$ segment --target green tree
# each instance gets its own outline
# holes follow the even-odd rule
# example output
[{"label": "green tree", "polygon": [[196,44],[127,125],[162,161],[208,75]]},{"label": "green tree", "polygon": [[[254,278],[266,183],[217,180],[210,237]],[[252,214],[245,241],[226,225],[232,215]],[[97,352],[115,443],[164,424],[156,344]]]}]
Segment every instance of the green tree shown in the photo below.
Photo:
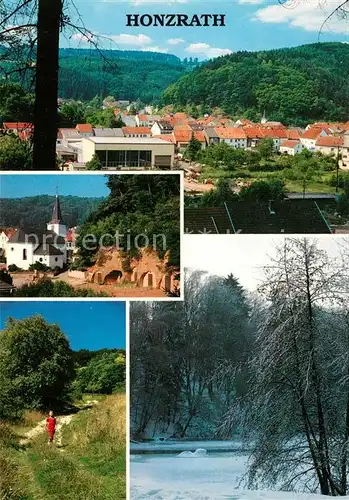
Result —
[{"label": "green tree", "polygon": [[8,284],[13,285],[13,279],[12,277],[6,270],[2,269],[0,271],[0,281],[4,282]]},{"label": "green tree", "polygon": [[248,187],[243,187],[240,193],[240,199],[247,201],[261,201],[278,200],[284,198],[285,189],[284,182],[276,179],[271,179],[273,180],[267,181],[262,180],[254,182]]},{"label": "green tree", "polygon": [[92,157],[92,159],[86,163],[86,169],[89,170],[101,170],[103,165],[98,155],[95,153]]},{"label": "green tree", "polygon": [[260,140],[257,145],[257,150],[262,158],[266,160],[270,159],[274,151],[274,146],[273,139],[269,138],[265,138],[261,140]]},{"label": "green tree", "polygon": [[59,119],[62,127],[74,127],[80,123],[85,123],[85,115],[86,111],[85,106],[82,102],[72,101],[65,103],[61,106],[59,114]]},{"label": "green tree", "polygon": [[200,141],[195,138],[194,134],[192,134],[192,136],[184,153],[184,156],[190,160],[190,161],[194,161],[198,159],[199,154],[201,150],[201,145]]},{"label": "green tree", "polygon": [[29,170],[33,169],[32,154],[31,147],[29,143],[12,134],[0,135],[0,170]]},{"label": "green tree", "polygon": [[[57,325],[48,323],[43,317],[38,315],[19,320],[10,318],[5,329],[0,332],[0,377],[3,382],[0,387],[0,416],[4,418],[14,416],[6,413],[9,409],[8,400],[9,395],[13,398],[18,410],[28,408],[45,408],[56,406],[65,399],[66,395],[74,376],[74,371],[69,343],[66,337]],[[4,384],[5,382],[5,391],[3,392]]]}]

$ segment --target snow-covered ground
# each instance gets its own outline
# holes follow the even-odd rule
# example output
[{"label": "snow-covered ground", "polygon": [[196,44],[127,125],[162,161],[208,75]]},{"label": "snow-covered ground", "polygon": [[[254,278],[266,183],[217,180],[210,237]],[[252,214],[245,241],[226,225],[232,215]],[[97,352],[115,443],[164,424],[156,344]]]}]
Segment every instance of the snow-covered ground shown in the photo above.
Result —
[{"label": "snow-covered ground", "polygon": [[[323,500],[329,498],[319,495],[280,492],[276,491],[249,491],[244,489],[242,477],[246,471],[248,457],[240,452],[230,452],[220,453],[209,451],[207,443],[199,442],[183,447],[183,443],[178,443],[180,453],[172,454],[161,454],[131,455],[131,500],[267,500]],[[208,450],[207,455],[203,452],[194,453],[198,448]],[[155,444],[157,449],[163,444]],[[341,497],[345,499],[349,500],[349,497]],[[210,442],[212,447],[214,442]]]}]

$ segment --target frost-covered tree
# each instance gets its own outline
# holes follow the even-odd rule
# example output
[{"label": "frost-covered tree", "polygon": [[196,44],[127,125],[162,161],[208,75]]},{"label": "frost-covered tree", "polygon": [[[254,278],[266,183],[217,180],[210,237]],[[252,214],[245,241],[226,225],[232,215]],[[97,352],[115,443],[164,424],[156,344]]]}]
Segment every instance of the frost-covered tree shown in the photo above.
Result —
[{"label": "frost-covered tree", "polygon": [[[265,300],[264,306],[260,309],[254,348],[248,367],[250,374],[248,398],[243,403],[245,414],[243,425],[250,443],[254,441],[249,477],[249,486],[266,485],[288,490],[320,491],[323,495],[344,496],[348,493],[349,382],[349,324],[348,319],[349,287],[348,262],[345,257],[335,260],[318,248],[316,241],[290,238],[285,240],[283,245],[277,248],[276,256],[265,270],[265,280],[259,289]],[[225,422],[229,427],[236,415],[233,407]]]}]

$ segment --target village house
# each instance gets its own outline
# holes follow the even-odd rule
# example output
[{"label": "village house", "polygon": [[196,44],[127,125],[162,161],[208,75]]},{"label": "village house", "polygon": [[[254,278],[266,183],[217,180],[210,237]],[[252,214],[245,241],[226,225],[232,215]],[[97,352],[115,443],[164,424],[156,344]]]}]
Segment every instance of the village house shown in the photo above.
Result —
[{"label": "village house", "polygon": [[327,132],[324,128],[318,128],[313,127],[306,129],[304,133],[301,135],[300,140],[304,147],[311,151],[315,150],[316,141],[317,141],[319,137],[324,137],[329,135],[331,133],[330,132],[327,128]]},{"label": "village house", "polygon": [[208,145],[212,145],[218,144],[220,140],[218,136],[214,127],[206,127],[204,131],[205,138]]},{"label": "village house", "polygon": [[349,169],[349,130],[343,134],[343,144],[341,158],[339,164],[340,162],[340,168],[345,169]]},{"label": "village house", "polygon": [[151,128],[151,132],[153,136],[157,136],[165,134],[171,134],[173,130],[173,127],[169,121],[163,120],[157,120],[153,125]]},{"label": "village house", "polygon": [[325,155],[331,155],[336,157],[340,154],[342,149],[344,145],[344,141],[343,137],[335,136],[319,136],[316,141],[315,146],[315,150],[320,152]]},{"label": "village house", "polygon": [[155,122],[161,120],[161,116],[157,115],[137,114],[135,118],[136,120],[136,125],[139,127],[149,127],[151,128]]},{"label": "village house", "polygon": [[302,143],[298,140],[287,139],[280,142],[280,153],[287,154],[293,156],[298,153],[302,151],[303,147]]},{"label": "village house", "polygon": [[16,233],[17,229],[15,228],[4,228],[0,229],[0,252],[2,256],[6,256],[6,247],[9,239]]},{"label": "village house", "polygon": [[216,127],[215,130],[220,142],[224,142],[230,146],[234,148],[240,148],[247,149],[247,138],[246,134],[242,128],[234,127],[230,127],[226,128],[222,127]]},{"label": "village house", "polygon": [[193,137],[201,143],[201,147],[203,150],[206,146],[206,142],[205,135],[203,131],[199,131],[195,132],[190,129],[177,129],[176,127],[172,134],[175,142],[177,151],[181,153],[186,149],[190,141]]},{"label": "village house", "polygon": [[84,124],[78,124],[76,125],[76,129],[79,133],[81,137],[90,137],[94,135],[93,128],[91,124],[86,123]]},{"label": "village house", "polygon": [[137,137],[135,138],[142,137],[146,137],[150,138],[152,136],[152,132],[150,128],[145,126],[140,126],[136,127],[123,127],[122,130],[125,138],[126,137]]},{"label": "village house", "polygon": [[24,140],[28,140],[33,136],[34,128],[34,127],[32,123],[20,122],[4,122],[2,128],[5,133],[12,133],[17,136],[21,139]]},{"label": "village house", "polygon": [[18,228],[14,234],[8,240],[6,246],[6,262],[7,266],[14,265],[21,269],[28,270],[31,265],[39,262],[53,269],[57,267],[62,269],[67,262],[66,241],[67,229],[62,220],[59,198],[56,196],[53,208],[51,221],[47,223],[47,231],[41,231]]}]

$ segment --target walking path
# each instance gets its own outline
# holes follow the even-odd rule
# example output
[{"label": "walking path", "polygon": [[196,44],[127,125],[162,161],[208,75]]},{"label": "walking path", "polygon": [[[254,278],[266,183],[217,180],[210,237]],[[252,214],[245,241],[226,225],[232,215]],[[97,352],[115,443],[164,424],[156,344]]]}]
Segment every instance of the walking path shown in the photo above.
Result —
[{"label": "walking path", "polygon": [[[62,446],[62,427],[71,423],[73,416],[79,413],[79,412],[71,414],[58,416],[56,417],[57,421],[56,425],[55,442],[58,447]],[[23,438],[19,441],[20,445],[27,445],[31,441],[38,437],[40,434],[46,430],[46,418],[41,421],[33,428],[26,432]],[[91,407],[99,403],[97,400],[90,400],[85,403],[79,407],[80,410],[86,408]]]}]

